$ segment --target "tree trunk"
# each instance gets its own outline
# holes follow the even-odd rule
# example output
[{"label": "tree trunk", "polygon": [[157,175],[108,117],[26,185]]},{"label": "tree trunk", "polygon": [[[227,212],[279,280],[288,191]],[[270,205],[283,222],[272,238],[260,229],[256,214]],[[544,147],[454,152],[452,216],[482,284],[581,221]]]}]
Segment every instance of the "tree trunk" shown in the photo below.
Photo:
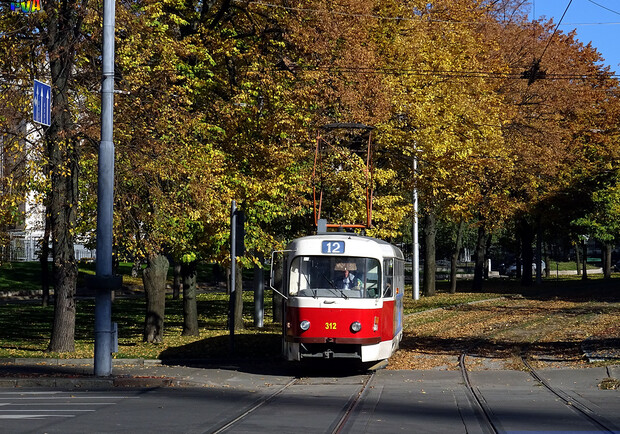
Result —
[{"label": "tree trunk", "polygon": [[48,212],[46,207],[45,228],[43,238],[41,241],[40,259],[41,271],[42,299],[42,306],[46,307],[49,305],[50,295],[50,284],[49,261],[49,250],[50,228],[50,220],[48,216]]},{"label": "tree trunk", "polygon": [[575,244],[576,261],[576,265],[577,275],[581,275],[582,271],[581,264],[581,254],[580,243],[578,240]]},{"label": "tree trunk", "polygon": [[463,220],[458,225],[456,241],[454,247],[451,257],[451,263],[450,280],[451,284],[450,289],[450,294],[455,294],[456,290],[457,278],[456,280],[458,258],[461,248],[462,241],[464,228],[465,224]]},{"label": "tree trunk", "polygon": [[86,2],[66,1],[64,2],[45,2],[43,19],[40,33],[47,48],[50,66],[52,98],[53,102],[51,124],[45,133],[46,153],[50,177],[50,186],[48,199],[52,240],[54,288],[54,317],[51,337],[48,350],[55,352],[74,352],[75,318],[75,294],[78,274],[74,251],[74,232],[76,227],[78,204],[79,141],[76,137],[73,120],[72,105],[69,95],[77,50],[77,45],[81,38],[82,23],[87,9]]},{"label": "tree trunk", "polygon": [[434,296],[436,292],[436,243],[436,218],[434,210],[430,210],[424,217],[424,238],[425,242],[424,251],[424,265],[423,286],[422,291],[424,296]]},{"label": "tree trunk", "polygon": [[482,221],[478,229],[478,236],[476,246],[475,258],[474,277],[472,285],[472,290],[477,291],[482,290],[483,286],[485,262],[486,251],[487,241],[487,236],[486,229]]},{"label": "tree trunk", "polygon": [[147,266],[143,271],[143,281],[146,298],[146,312],[144,332],[144,341],[151,343],[159,343],[163,341],[164,329],[165,299],[166,283],[169,261],[164,255],[156,254],[150,254],[147,259]]},{"label": "tree trunk", "polygon": [[587,249],[587,241],[583,239],[582,244],[583,254],[582,261],[583,267],[582,276],[582,280],[586,280],[588,279],[587,272],[587,260],[588,256]]},{"label": "tree trunk", "polygon": [[173,265],[173,278],[172,295],[172,299],[177,300],[179,299],[182,286],[185,286],[182,283],[182,279],[184,279],[184,274],[182,270],[182,265],[175,261]]},{"label": "tree trunk", "polygon": [[196,262],[194,261],[188,264],[182,264],[181,271],[183,282],[183,312],[184,322],[182,334],[184,336],[198,336],[199,332],[197,312],[196,293],[196,281],[197,277]]},{"label": "tree trunk", "polygon": [[536,285],[542,285],[542,253],[543,233],[542,226],[539,219],[536,236],[536,251],[535,255],[536,275],[535,274],[536,281]]},{"label": "tree trunk", "polygon": [[52,171],[51,204],[50,220],[53,243],[53,270],[55,295],[54,300],[54,316],[51,339],[48,348],[49,352],[74,352],[75,323],[75,295],[78,271],[75,256],[73,231],[76,225],[77,197],[77,176],[65,176],[60,173],[60,167],[63,161],[69,166],[72,173],[78,172],[75,144],[70,144],[65,141],[63,145],[48,143],[52,157],[58,170]]},{"label": "tree trunk", "polygon": [[604,266],[603,264],[604,272],[604,278],[607,279],[611,278],[612,268],[612,260],[611,260],[613,245],[610,243],[605,243],[604,246],[605,247],[604,254]]},{"label": "tree trunk", "polygon": [[533,283],[532,269],[533,257],[532,244],[534,240],[534,232],[532,226],[524,219],[522,219],[521,224],[522,254],[522,272],[521,283],[525,286],[531,286]]},{"label": "tree trunk", "polygon": [[517,248],[515,262],[515,275],[516,279],[520,281],[522,277],[522,269],[523,261],[522,263],[523,247],[523,241],[522,237],[520,223],[516,223],[516,234]]},{"label": "tree trunk", "polygon": [[131,273],[131,277],[137,278],[140,274],[141,268],[141,261],[137,259],[135,259],[132,265]]},{"label": "tree trunk", "polygon": [[544,246],[543,255],[545,266],[544,270],[545,274],[545,277],[548,278],[550,277],[550,266],[549,251],[550,249],[548,243],[546,243],[542,246]]}]

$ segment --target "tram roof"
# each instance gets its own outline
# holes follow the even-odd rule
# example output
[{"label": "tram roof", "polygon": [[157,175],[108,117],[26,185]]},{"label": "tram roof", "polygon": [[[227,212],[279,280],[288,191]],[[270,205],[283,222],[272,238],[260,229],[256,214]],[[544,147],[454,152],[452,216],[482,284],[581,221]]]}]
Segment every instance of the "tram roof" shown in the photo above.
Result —
[{"label": "tram roof", "polygon": [[354,233],[338,232],[328,232],[315,235],[311,235],[295,239],[289,243],[287,250],[291,250],[303,255],[322,255],[322,241],[345,241],[345,251],[342,256],[365,257],[374,257],[378,256],[404,258],[401,250],[397,247],[383,240],[371,237],[359,235]]}]

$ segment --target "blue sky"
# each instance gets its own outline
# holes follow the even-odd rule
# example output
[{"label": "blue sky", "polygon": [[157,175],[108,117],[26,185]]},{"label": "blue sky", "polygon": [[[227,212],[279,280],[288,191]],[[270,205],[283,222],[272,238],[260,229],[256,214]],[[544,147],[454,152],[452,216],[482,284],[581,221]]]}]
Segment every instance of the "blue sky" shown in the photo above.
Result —
[{"label": "blue sky", "polygon": [[[573,29],[577,29],[577,39],[585,44],[591,41],[593,46],[600,52],[605,59],[604,64],[610,66],[612,71],[620,74],[620,0],[573,0],[559,28],[562,32],[567,33]],[[555,24],[559,21],[570,0],[531,0],[531,6],[530,17],[554,19]]]}]

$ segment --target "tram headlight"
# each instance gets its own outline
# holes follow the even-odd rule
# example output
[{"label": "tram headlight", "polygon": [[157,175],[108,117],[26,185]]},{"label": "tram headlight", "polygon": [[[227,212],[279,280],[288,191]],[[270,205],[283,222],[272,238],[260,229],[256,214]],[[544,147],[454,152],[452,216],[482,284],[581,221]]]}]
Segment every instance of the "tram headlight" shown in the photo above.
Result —
[{"label": "tram headlight", "polygon": [[356,333],[360,331],[361,329],[361,323],[357,321],[356,321],[352,323],[350,328],[353,333]]},{"label": "tram headlight", "polygon": [[307,320],[302,320],[300,324],[300,329],[304,331],[308,330],[310,327],[310,322]]}]

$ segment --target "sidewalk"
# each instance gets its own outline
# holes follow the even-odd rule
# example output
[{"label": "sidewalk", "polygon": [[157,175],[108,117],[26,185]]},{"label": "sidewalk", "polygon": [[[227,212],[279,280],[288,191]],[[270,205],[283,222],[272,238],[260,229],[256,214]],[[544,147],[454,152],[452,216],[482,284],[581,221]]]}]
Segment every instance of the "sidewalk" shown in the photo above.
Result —
[{"label": "sidewalk", "polygon": [[256,388],[265,384],[265,378],[271,384],[284,384],[291,379],[285,364],[280,369],[269,363],[253,364],[246,362],[237,363],[230,361],[215,366],[199,361],[186,361],[182,365],[162,364],[161,360],[125,359],[113,359],[112,375],[108,377],[94,377],[93,359],[0,359],[0,388],[46,387],[68,389],[106,389],[118,387],[148,388],[157,387],[229,387]]},{"label": "sidewalk", "polygon": [[[244,361],[237,363],[230,361],[215,365],[198,361],[176,365],[170,364],[164,365],[160,360],[126,359],[114,359],[111,377],[94,377],[93,359],[0,359],[0,388],[16,388],[45,387],[63,389],[108,389],[121,387],[136,388],[176,387],[183,388],[218,387],[257,390],[269,385],[284,385],[293,377],[305,374],[296,365],[265,362],[257,364]],[[546,369],[545,372],[557,379],[574,382],[577,378],[595,388],[605,378],[615,379],[616,384],[620,376],[620,365],[604,367],[591,367],[579,369]],[[434,370],[417,372],[440,377],[454,375],[455,371]],[[474,375],[495,375],[508,375],[506,370],[491,370],[478,372]],[[410,371],[384,371],[390,375]]]}]

